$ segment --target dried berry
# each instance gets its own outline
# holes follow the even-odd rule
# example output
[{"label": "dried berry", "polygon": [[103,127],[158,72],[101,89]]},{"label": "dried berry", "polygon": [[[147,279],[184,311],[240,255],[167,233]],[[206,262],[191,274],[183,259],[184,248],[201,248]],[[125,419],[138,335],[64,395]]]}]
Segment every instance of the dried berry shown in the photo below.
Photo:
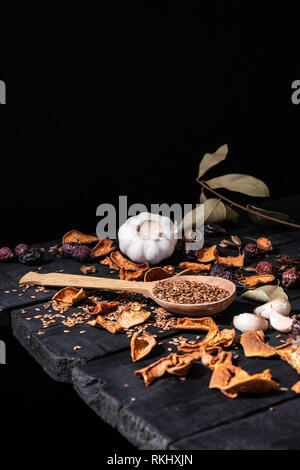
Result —
[{"label": "dried berry", "polygon": [[287,263],[291,261],[291,260],[290,256],[286,254],[282,254],[279,258],[278,261],[282,263]]},{"label": "dried berry", "polygon": [[218,224],[208,224],[204,226],[204,231],[205,235],[211,236],[215,236],[220,235],[226,233],[226,229],[220,225]]},{"label": "dried berry", "polygon": [[245,256],[249,257],[250,258],[254,258],[258,256],[259,252],[257,245],[253,243],[249,243],[245,246],[244,251]]},{"label": "dried berry", "polygon": [[75,249],[73,258],[80,262],[85,262],[89,260],[91,252],[90,248],[84,245],[80,245]]},{"label": "dried berry", "polygon": [[291,268],[283,272],[281,276],[282,284],[283,286],[287,288],[296,287],[299,283],[300,279],[300,275],[297,271],[295,267],[293,268]]},{"label": "dried berry", "polygon": [[[184,243],[183,247],[184,257],[192,261],[197,259],[197,255],[199,250],[199,244],[203,238],[203,236],[201,232],[196,229],[197,230],[191,230],[184,233],[184,238],[183,236]],[[192,246],[194,243],[198,247],[193,250]]]},{"label": "dried berry", "polygon": [[245,286],[240,282],[239,281],[237,275],[234,270],[230,269],[231,268],[227,266],[223,266],[220,264],[214,264],[211,269],[210,274],[212,276],[218,277],[229,280],[229,281],[233,282],[236,286],[237,287],[243,290],[244,290]]},{"label": "dried berry", "polygon": [[28,250],[22,253],[19,257],[19,261],[24,264],[29,265],[35,265],[39,264],[42,260],[44,256],[44,254],[42,250],[38,248],[29,248]]},{"label": "dried berry", "polygon": [[15,248],[14,251],[16,256],[18,256],[18,257],[23,253],[29,249],[29,246],[27,244],[21,243],[22,244],[18,244]]},{"label": "dried berry", "polygon": [[264,253],[267,252],[271,251],[273,249],[271,241],[267,238],[263,237],[261,237],[256,240],[257,249],[258,247],[259,251],[264,252]]},{"label": "dried berry", "polygon": [[295,341],[300,339],[300,321],[298,320],[294,320],[292,324],[292,330],[291,337],[292,341]]},{"label": "dried berry", "polygon": [[270,262],[265,261],[261,261],[256,267],[256,272],[258,275],[267,274],[275,274],[275,270],[273,266]]},{"label": "dried berry", "polygon": [[68,258],[74,258],[74,254],[76,250],[79,246],[77,243],[71,242],[67,242],[69,243],[64,243],[61,248],[62,255]]},{"label": "dried berry", "polygon": [[13,257],[13,253],[11,249],[8,247],[2,247],[0,250],[0,261],[4,262],[7,261]]}]

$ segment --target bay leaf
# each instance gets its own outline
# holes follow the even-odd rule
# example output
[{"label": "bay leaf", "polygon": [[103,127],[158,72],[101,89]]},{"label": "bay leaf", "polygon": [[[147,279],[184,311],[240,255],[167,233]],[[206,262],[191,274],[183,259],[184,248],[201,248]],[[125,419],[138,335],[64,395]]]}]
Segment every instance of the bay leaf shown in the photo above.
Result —
[{"label": "bay leaf", "polygon": [[219,163],[225,159],[228,153],[228,148],[227,144],[225,144],[218,148],[215,153],[211,154],[210,153],[206,153],[203,157],[200,163],[199,169],[198,176],[197,180],[201,178],[208,170]]},{"label": "bay leaf", "polygon": [[281,298],[288,299],[288,297],[283,288],[279,286],[269,285],[265,285],[252,290],[247,291],[241,295],[244,299],[249,300],[259,303],[265,303],[276,298]]},{"label": "bay leaf", "polygon": [[247,207],[257,212],[257,214],[255,214],[249,213],[249,216],[252,221],[264,227],[275,226],[281,223],[280,222],[272,221],[260,216],[259,213],[275,218],[279,220],[290,222],[294,221],[286,214],[280,212],[267,210],[265,209],[259,208],[249,204]]},{"label": "bay leaf", "polygon": [[202,191],[200,195],[200,203],[204,204],[203,203],[207,200],[207,198],[203,190]]},{"label": "bay leaf", "polygon": [[209,198],[211,199],[206,199],[202,205],[197,207],[185,215],[178,227],[179,231],[183,230],[185,232],[194,228],[201,227],[205,224],[212,223],[220,223],[224,222],[226,215],[226,210],[225,206],[221,200],[216,198]]},{"label": "bay leaf", "polygon": [[233,174],[229,174],[214,178],[211,179],[205,182],[213,189],[224,188],[228,190],[242,193],[250,196],[257,197],[269,197],[270,195],[269,189],[266,184],[262,181],[256,178],[249,175],[239,174],[235,173]]},{"label": "bay leaf", "polygon": [[239,218],[239,214],[233,209],[228,205],[224,204],[226,209],[226,216],[225,220],[228,222],[232,222],[235,223],[237,222]]}]

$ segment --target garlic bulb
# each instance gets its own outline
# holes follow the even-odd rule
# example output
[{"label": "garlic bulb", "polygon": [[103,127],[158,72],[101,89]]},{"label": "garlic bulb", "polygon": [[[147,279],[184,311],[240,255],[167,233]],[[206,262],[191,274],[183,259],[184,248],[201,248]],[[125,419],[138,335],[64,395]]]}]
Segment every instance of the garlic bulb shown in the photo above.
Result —
[{"label": "garlic bulb", "polygon": [[283,332],[287,332],[291,331],[292,327],[293,319],[285,316],[273,309],[270,313],[270,323],[272,327],[278,331]]},{"label": "garlic bulb", "polygon": [[144,212],[136,216],[130,217],[120,228],[118,232],[118,237],[120,250],[134,262],[141,263],[147,261],[151,264],[156,264],[172,255],[174,251],[177,240],[177,231],[173,223],[169,217]]},{"label": "garlic bulb", "polygon": [[249,313],[244,313],[234,316],[233,321],[233,323],[234,327],[242,332],[261,330],[264,331],[268,328],[268,321],[262,317],[260,316]]},{"label": "garlic bulb", "polygon": [[288,299],[282,298],[277,298],[275,299],[270,301],[262,305],[255,308],[253,312],[254,314],[259,315],[267,319],[271,318],[270,317],[270,313],[274,310],[281,314],[285,316],[289,315],[291,311],[291,305]]}]

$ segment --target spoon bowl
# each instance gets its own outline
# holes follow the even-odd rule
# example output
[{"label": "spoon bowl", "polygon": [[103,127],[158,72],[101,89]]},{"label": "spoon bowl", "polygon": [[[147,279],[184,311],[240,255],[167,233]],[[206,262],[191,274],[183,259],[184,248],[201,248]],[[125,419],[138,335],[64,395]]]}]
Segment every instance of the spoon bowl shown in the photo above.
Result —
[{"label": "spoon bowl", "polygon": [[[42,274],[34,272],[29,272],[19,280],[20,285],[29,284],[56,287],[64,287],[68,286],[80,288],[86,288],[132,292],[141,294],[146,297],[152,299],[160,306],[173,313],[186,316],[213,315],[226,309],[232,303],[235,298],[236,290],[235,284],[228,280],[211,276],[189,275],[170,278],[161,281],[145,282],[126,281],[122,280],[89,276],[56,273]],[[163,300],[154,295],[153,290],[157,282],[165,282],[171,280],[178,283],[181,280],[189,280],[204,283],[224,289],[228,291],[228,295],[226,298],[212,302],[192,304],[175,303]]]}]

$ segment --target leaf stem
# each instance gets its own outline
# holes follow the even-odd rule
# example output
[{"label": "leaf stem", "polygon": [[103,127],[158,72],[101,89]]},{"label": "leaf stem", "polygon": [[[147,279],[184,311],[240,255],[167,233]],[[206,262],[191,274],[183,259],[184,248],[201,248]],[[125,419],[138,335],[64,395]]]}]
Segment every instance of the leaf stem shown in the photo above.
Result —
[{"label": "leaf stem", "polygon": [[252,214],[257,215],[264,218],[272,221],[278,223],[289,226],[295,228],[300,229],[300,225],[285,221],[269,216],[249,208],[237,203],[222,195],[221,195],[216,191],[211,188],[210,187],[205,181],[200,180],[200,182],[198,179],[199,184],[205,189],[209,191],[222,200],[226,201],[228,203],[232,206],[234,206],[242,210]]}]

